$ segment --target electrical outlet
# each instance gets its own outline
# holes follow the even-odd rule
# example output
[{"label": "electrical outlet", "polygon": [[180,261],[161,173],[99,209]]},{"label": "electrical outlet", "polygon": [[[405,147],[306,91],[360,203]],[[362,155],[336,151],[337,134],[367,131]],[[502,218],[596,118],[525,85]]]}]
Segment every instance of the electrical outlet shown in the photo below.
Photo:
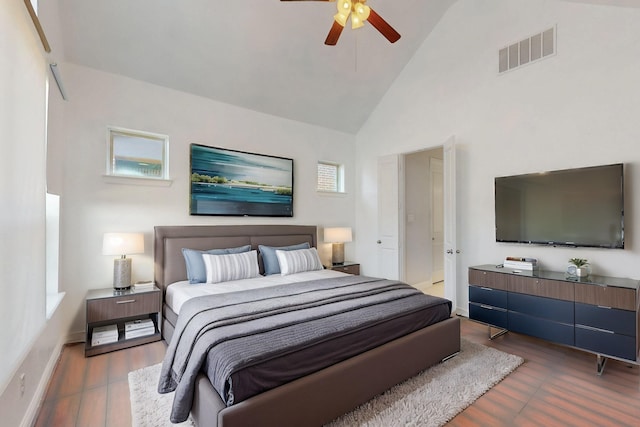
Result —
[{"label": "electrical outlet", "polygon": [[25,373],[21,373],[19,378],[20,382],[20,395],[21,397],[24,395],[25,389],[25,379],[26,375]]}]

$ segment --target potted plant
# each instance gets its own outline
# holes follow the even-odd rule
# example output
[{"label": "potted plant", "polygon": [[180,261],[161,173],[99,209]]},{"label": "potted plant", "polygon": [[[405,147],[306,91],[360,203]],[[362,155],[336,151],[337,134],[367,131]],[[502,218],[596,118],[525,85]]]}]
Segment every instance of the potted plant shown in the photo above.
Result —
[{"label": "potted plant", "polygon": [[575,276],[580,277],[585,277],[589,275],[590,271],[589,264],[587,259],[579,258],[570,258],[569,261],[570,265],[568,269],[568,273]]}]

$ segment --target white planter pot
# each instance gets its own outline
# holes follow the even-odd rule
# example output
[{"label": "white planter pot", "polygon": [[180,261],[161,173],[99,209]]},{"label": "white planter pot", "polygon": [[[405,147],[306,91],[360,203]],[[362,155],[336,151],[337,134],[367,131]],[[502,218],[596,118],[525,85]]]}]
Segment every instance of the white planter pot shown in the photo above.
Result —
[{"label": "white planter pot", "polygon": [[573,265],[569,265],[567,269],[567,273],[572,276],[581,277],[585,277],[589,275],[590,273],[590,267],[587,265],[581,267],[577,267]]},{"label": "white planter pot", "polygon": [[580,268],[576,268],[575,271],[575,275],[578,277],[585,277],[589,275],[589,269],[584,267]]}]

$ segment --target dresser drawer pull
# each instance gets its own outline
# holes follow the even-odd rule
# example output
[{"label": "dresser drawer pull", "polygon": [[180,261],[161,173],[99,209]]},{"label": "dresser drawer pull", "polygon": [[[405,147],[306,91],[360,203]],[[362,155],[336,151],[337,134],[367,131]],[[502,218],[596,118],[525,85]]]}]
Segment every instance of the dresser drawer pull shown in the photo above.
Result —
[{"label": "dresser drawer pull", "polygon": [[137,301],[134,299],[130,299],[132,300],[127,300],[117,301],[116,304],[122,304],[133,303]]},{"label": "dresser drawer pull", "polygon": [[612,307],[599,305],[596,307],[603,309],[610,309],[608,310],[612,309]]},{"label": "dresser drawer pull", "polygon": [[480,289],[488,291],[493,291],[493,290],[492,288],[484,287],[480,287]]},{"label": "dresser drawer pull", "polygon": [[479,306],[484,309],[492,310],[494,309],[493,307],[482,304]]},{"label": "dresser drawer pull", "polygon": [[579,324],[576,324],[576,327],[588,330],[597,332],[601,332],[611,334],[615,334],[615,332],[609,330],[598,328],[593,327]]}]

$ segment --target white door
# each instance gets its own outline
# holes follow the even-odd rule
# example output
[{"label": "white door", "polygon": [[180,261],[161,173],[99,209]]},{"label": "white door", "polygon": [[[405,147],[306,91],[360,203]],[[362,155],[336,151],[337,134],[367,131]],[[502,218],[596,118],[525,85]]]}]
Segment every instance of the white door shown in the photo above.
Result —
[{"label": "white door", "polygon": [[443,160],[434,158],[430,158],[430,182],[431,204],[431,229],[432,249],[431,253],[432,259],[432,267],[431,282],[435,284],[444,280],[444,218],[443,199],[444,195],[443,190]]},{"label": "white door", "polygon": [[444,294],[446,298],[452,301],[453,312],[455,312],[457,305],[456,297],[457,285],[456,275],[457,269],[457,254],[459,251],[457,247],[456,230],[456,167],[455,140],[452,135],[444,144],[444,192],[443,196],[444,206],[444,267],[445,285]]},{"label": "white door", "polygon": [[399,221],[400,201],[399,172],[399,155],[382,156],[378,160],[377,177],[378,215],[378,276],[390,279],[400,279],[399,268],[400,264],[399,241]]}]

